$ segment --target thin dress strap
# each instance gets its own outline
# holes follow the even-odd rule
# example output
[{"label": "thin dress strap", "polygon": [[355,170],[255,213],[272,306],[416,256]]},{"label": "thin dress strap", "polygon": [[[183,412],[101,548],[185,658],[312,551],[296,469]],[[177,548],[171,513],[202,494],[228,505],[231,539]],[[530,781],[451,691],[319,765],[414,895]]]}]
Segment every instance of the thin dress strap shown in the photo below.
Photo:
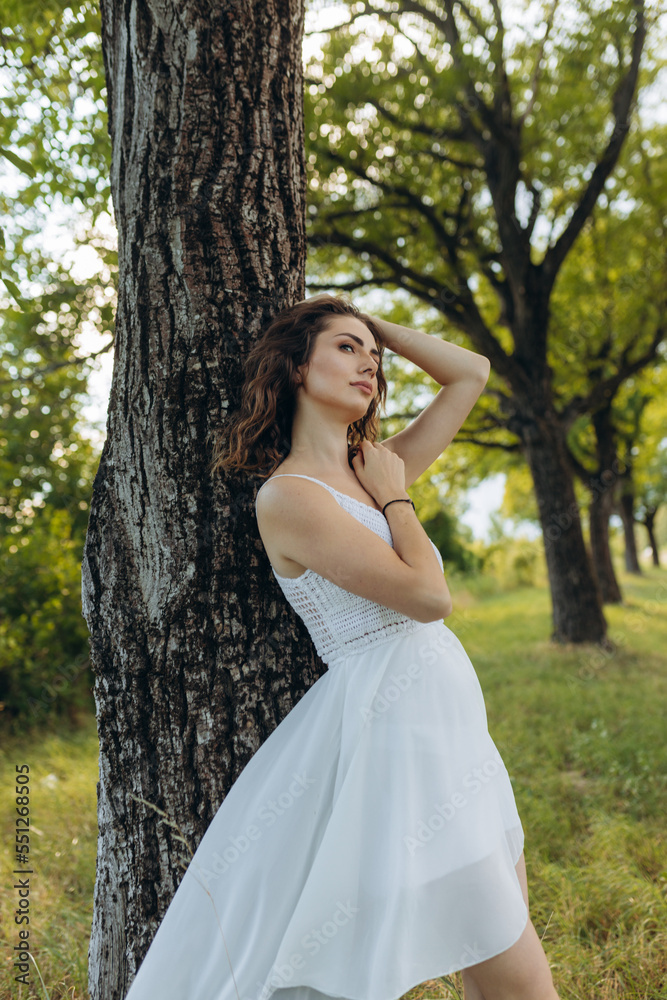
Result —
[{"label": "thin dress strap", "polygon": [[[288,477],[305,478],[318,483],[324,486],[329,490],[337,493],[338,491],[334,488],[323,482],[319,480],[309,476],[301,474],[281,474],[271,477],[272,479],[279,478]],[[259,492],[266,484],[264,482],[257,492]]]},{"label": "thin dress strap", "polygon": [[[343,497],[350,501],[375,513],[383,515],[379,508],[374,507],[357,498],[341,492],[328,484],[313,477],[301,474],[281,474],[271,477],[272,479],[284,477],[289,477],[304,478],[315,482],[323,486],[332,494],[336,496]],[[264,483],[258,490],[256,495],[255,502],[256,503],[257,496],[266,483]]]}]

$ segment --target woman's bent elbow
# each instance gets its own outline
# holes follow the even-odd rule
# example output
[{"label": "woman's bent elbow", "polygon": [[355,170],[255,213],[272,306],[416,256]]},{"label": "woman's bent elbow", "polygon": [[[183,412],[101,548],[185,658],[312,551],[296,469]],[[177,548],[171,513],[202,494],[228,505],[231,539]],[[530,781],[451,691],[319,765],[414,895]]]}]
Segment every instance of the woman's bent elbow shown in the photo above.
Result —
[{"label": "woman's bent elbow", "polygon": [[449,616],[452,612],[453,608],[451,598],[447,597],[439,602],[436,618],[443,619]]},{"label": "woman's bent elbow", "polygon": [[418,619],[420,622],[428,623],[448,617],[452,612],[453,608],[451,598],[448,593],[446,597],[435,595],[431,593],[425,602]]}]

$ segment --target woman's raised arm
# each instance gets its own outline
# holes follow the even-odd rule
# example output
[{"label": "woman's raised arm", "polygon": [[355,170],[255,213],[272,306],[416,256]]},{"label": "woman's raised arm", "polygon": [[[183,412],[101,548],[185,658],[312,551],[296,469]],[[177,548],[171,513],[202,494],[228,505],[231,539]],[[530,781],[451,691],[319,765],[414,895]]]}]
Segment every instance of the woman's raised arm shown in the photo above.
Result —
[{"label": "woman's raised arm", "polygon": [[381,330],[386,347],[418,366],[442,386],[434,398],[406,428],[383,441],[383,445],[401,457],[405,465],[405,482],[408,487],[427,470],[451,442],[482,392],[490,374],[490,363],[487,358],[442,339],[437,336],[372,317]]}]

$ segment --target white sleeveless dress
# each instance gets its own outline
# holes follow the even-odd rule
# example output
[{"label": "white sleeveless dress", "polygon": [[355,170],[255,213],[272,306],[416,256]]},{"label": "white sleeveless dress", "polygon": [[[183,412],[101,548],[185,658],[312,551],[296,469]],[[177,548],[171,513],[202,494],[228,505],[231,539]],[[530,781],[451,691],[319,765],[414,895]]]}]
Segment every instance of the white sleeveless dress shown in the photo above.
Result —
[{"label": "white sleeveless dress", "polygon": [[[266,1000],[275,993],[277,1000],[396,1000],[417,984],[475,964],[507,949],[520,937],[528,917],[515,867],[523,848],[523,833],[507,771],[489,734],[483,697],[475,671],[459,640],[441,620],[425,624],[347,592],[310,570],[293,579],[274,574],[286,598],[305,623],[327,669],[264,742],[230,789],[200,843],[129,990],[126,1000]],[[388,522],[380,511],[321,482],[350,515],[393,545]]]}]

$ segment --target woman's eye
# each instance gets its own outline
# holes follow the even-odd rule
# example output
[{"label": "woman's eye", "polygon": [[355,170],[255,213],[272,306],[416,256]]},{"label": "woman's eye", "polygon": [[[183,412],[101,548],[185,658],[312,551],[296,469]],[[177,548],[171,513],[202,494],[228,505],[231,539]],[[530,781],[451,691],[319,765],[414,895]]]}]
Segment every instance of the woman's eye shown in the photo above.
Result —
[{"label": "woman's eye", "polygon": [[348,347],[352,350],[354,350],[354,349],[351,344],[342,344],[341,347]]}]

